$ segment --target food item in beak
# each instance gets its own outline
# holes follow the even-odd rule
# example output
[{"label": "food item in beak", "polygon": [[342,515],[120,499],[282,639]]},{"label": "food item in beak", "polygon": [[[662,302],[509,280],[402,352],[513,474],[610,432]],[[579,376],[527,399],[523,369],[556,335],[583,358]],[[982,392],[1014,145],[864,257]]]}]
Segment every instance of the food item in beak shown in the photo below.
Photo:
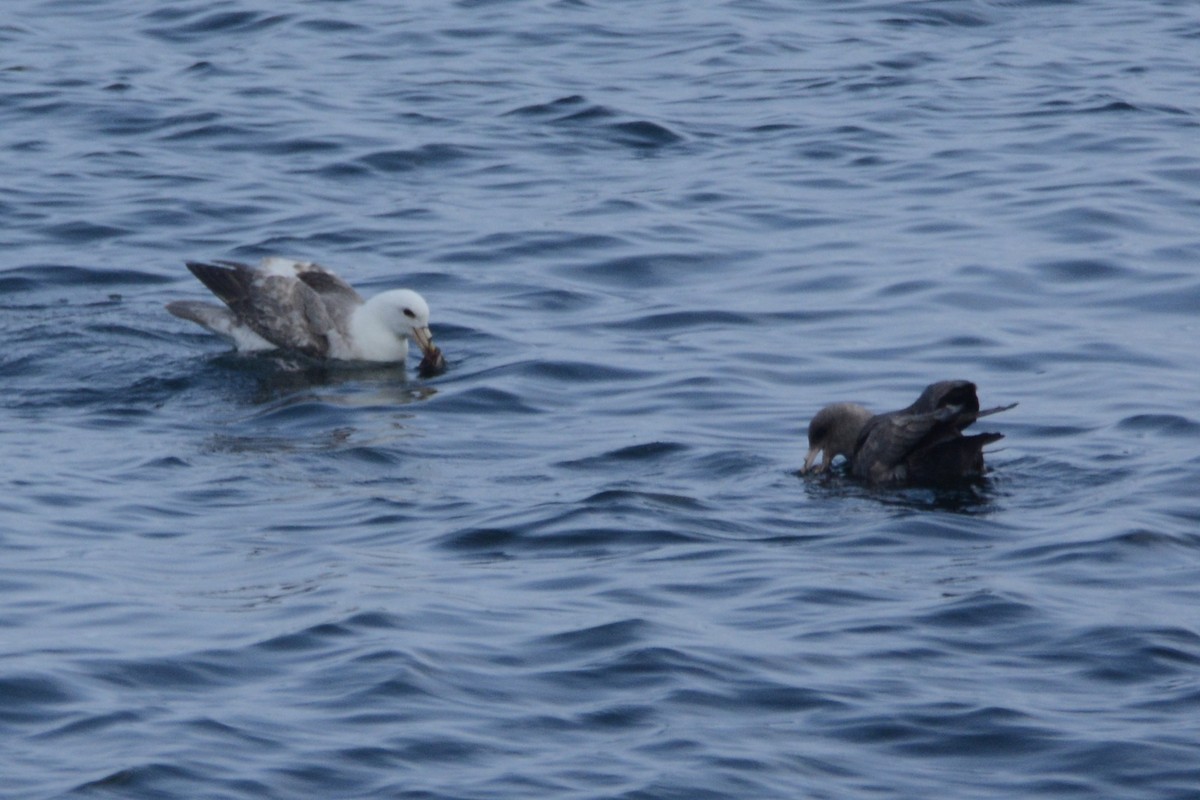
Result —
[{"label": "food item in beak", "polygon": [[427,378],[442,374],[446,370],[447,366],[446,361],[441,351],[438,347],[431,345],[425,354],[418,366],[418,375],[423,378]]}]

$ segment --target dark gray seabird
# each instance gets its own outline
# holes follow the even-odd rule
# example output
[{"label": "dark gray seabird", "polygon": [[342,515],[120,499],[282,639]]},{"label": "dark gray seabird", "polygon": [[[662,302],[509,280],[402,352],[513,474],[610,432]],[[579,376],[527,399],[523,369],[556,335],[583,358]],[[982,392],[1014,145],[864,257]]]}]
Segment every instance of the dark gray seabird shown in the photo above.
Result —
[{"label": "dark gray seabird", "polygon": [[[823,408],[812,420],[808,429],[809,449],[801,472],[828,471],[835,457],[841,455],[848,460],[851,473],[873,484],[946,484],[982,476],[984,472],[983,447],[1004,437],[999,433],[983,433],[965,436],[962,431],[981,417],[1011,409],[1016,403],[980,411],[975,383],[963,380],[948,380],[929,385],[912,405],[901,410],[873,416],[864,406],[851,403],[836,403]],[[818,455],[824,455],[821,464],[815,464]]]},{"label": "dark gray seabird", "polygon": [[314,263],[269,256],[257,268],[233,261],[187,262],[188,269],[226,305],[195,301],[177,301],[166,305],[169,313],[196,323],[232,342],[239,351],[283,350],[318,359],[405,363],[410,337],[423,352],[422,374],[434,374],[445,367],[444,357],[431,340],[428,304],[418,293],[407,289],[388,290],[364,301],[357,291],[334,273]]}]

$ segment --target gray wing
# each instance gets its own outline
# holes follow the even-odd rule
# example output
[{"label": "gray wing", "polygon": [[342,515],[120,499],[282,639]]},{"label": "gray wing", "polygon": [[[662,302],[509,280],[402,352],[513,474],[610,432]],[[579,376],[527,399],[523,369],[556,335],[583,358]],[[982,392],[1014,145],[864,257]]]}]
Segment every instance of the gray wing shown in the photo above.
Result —
[{"label": "gray wing", "polygon": [[362,297],[355,289],[333,272],[314,262],[293,260],[280,257],[267,257],[261,263],[261,271],[266,273],[283,277],[295,277],[314,291],[324,304],[326,310],[343,336],[348,336],[348,326],[350,317],[354,310],[364,302]]},{"label": "gray wing", "polygon": [[320,295],[305,282],[296,278],[254,269],[236,262],[221,262],[214,264],[187,262],[188,269],[230,308],[237,320],[277,347],[320,358],[328,356],[330,347],[328,334],[335,329],[335,322]]},{"label": "gray wing", "polygon": [[343,335],[348,335],[348,323],[353,311],[363,303],[362,297],[348,284],[333,273],[317,268],[317,269],[298,272],[298,278],[321,299],[326,311]]},{"label": "gray wing", "polygon": [[1005,437],[999,433],[983,433],[967,436],[958,436],[938,443],[917,453],[907,461],[907,480],[915,483],[948,485],[967,479],[982,477],[986,471],[984,463],[983,447]]},{"label": "gray wing", "polygon": [[1009,410],[1017,406],[1017,401],[1009,404],[988,409],[979,411],[975,416],[978,418]]},{"label": "gray wing", "polygon": [[918,399],[901,413],[929,413],[941,408],[954,407],[958,408],[957,421],[959,431],[967,428],[979,418],[1008,410],[1015,407],[1017,403],[981,410],[979,405],[976,384],[965,380],[947,380],[928,385]]},{"label": "gray wing", "polygon": [[928,413],[947,406],[956,406],[965,414],[970,414],[979,410],[976,384],[965,380],[945,380],[928,385],[914,403],[904,410],[905,413]]},{"label": "gray wing", "polygon": [[870,420],[860,436],[852,461],[854,474],[876,481],[886,481],[897,477],[894,470],[904,464],[907,458],[919,449],[926,448],[957,436],[958,428],[955,423],[955,408],[943,408],[930,413],[916,414],[896,412],[876,416]]}]

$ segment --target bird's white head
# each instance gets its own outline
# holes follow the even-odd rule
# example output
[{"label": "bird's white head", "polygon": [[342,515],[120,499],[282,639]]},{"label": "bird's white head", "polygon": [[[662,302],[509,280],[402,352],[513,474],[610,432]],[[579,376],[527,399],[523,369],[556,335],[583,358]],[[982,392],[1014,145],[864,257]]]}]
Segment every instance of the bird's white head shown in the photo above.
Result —
[{"label": "bird's white head", "polygon": [[432,346],[432,337],[429,327],[430,309],[424,298],[416,292],[408,289],[397,289],[384,292],[377,296],[382,305],[382,309],[389,328],[399,337],[409,336],[426,353]]},{"label": "bird's white head", "polygon": [[[434,350],[431,332],[429,326],[430,311],[427,303],[423,297],[414,291],[406,289],[396,289],[383,292],[369,299],[362,309],[384,329],[406,350],[409,337],[427,355]],[[376,360],[391,360],[383,357]],[[401,355],[399,360],[403,360],[405,356]],[[367,339],[369,334],[361,338]]]}]

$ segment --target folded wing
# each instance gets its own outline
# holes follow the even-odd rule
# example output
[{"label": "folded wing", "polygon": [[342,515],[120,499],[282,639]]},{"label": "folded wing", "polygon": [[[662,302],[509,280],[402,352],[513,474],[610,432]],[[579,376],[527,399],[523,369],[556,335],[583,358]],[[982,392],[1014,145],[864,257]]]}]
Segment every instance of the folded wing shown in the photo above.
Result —
[{"label": "folded wing", "polygon": [[[317,358],[327,357],[330,349],[330,333],[335,330],[336,323],[321,295],[297,275],[290,276],[271,270],[256,270],[244,264],[224,261],[217,263],[187,262],[188,269],[230,308],[237,323],[247,327],[273,345]],[[344,295],[344,291],[332,287],[334,295]]]}]

